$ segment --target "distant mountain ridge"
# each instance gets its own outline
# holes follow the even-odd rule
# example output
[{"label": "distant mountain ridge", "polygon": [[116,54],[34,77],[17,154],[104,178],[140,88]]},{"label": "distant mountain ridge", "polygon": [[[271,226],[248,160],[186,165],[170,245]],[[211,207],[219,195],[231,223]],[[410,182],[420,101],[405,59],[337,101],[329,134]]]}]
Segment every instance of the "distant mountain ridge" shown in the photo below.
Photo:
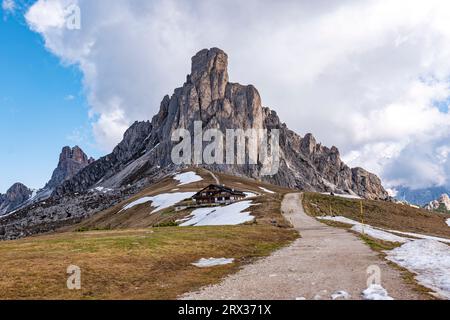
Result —
[{"label": "distant mountain ridge", "polygon": [[406,201],[409,203],[414,204],[420,206],[424,206],[428,204],[432,201],[437,199],[443,194],[450,194],[450,189],[444,186],[439,186],[426,188],[414,189],[409,188],[400,186],[395,188],[397,192],[395,198],[401,201]]},{"label": "distant mountain ridge", "polygon": [[438,199],[432,201],[428,204],[424,208],[431,211],[437,211],[445,213],[449,213],[450,211],[450,198],[447,194],[443,193]]},{"label": "distant mountain ridge", "polygon": [[65,181],[76,175],[79,171],[95,161],[93,158],[88,158],[87,156],[80,147],[76,146],[72,148],[65,146],[61,151],[58,164],[52,175],[50,181],[41,189],[37,190],[33,190],[21,183],[16,183],[7,191],[5,195],[0,194],[0,216],[10,213],[34,202],[44,200],[49,197],[56,187],[60,185]]}]

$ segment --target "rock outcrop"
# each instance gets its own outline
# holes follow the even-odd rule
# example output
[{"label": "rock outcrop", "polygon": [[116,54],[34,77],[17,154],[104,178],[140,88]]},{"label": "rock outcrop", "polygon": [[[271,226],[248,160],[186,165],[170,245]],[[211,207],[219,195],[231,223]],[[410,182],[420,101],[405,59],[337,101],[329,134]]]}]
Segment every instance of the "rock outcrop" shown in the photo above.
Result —
[{"label": "rock outcrop", "polygon": [[58,164],[52,175],[51,179],[46,185],[43,189],[54,189],[60,185],[65,181],[73,177],[81,170],[87,166],[95,161],[93,158],[89,158],[83,151],[80,147],[76,146],[72,148],[65,146],[62,150],[60,155]]},{"label": "rock outcrop", "polygon": [[425,209],[432,211],[438,211],[443,212],[445,213],[450,212],[450,198],[447,194],[443,194],[436,200],[434,200],[425,206]]}]

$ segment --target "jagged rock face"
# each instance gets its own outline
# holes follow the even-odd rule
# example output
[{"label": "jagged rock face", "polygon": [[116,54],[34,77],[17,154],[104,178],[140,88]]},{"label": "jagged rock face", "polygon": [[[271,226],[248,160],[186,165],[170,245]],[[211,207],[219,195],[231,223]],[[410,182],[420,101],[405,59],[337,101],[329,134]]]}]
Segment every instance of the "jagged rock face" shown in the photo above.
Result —
[{"label": "jagged rock face", "polygon": [[20,183],[16,183],[9,189],[7,191],[5,195],[0,195],[0,215],[6,214],[18,208],[24,203],[30,199],[33,193],[31,189],[28,188],[24,185]]},{"label": "jagged rock face", "polygon": [[94,162],[94,159],[90,158],[89,159],[82,149],[77,146],[71,148],[67,146],[62,149],[57,167],[54,171],[50,180],[47,184],[44,189],[53,189],[61,185],[64,181],[69,179],[76,175],[78,172],[90,164]]},{"label": "jagged rock face", "polygon": [[[107,182],[108,179],[119,180],[117,183],[103,184],[104,185],[116,187],[126,182],[125,176],[116,177],[122,170],[126,170],[127,165],[132,165],[134,161],[138,160],[146,151],[146,141],[152,129],[150,122],[136,122],[125,132],[123,140],[115,148],[112,153],[94,162],[79,172],[76,176],[71,179],[67,180],[56,188],[54,194],[58,196],[62,196],[69,193],[82,192],[87,190],[98,183]],[[134,172],[139,168],[133,165],[130,172]]]},{"label": "jagged rock face", "polygon": [[182,87],[176,89],[171,97],[167,96],[162,100],[159,113],[150,122],[136,122],[125,134],[123,140],[111,154],[89,166],[72,179],[64,183],[55,193],[60,196],[72,192],[79,192],[98,184],[108,187],[119,187],[151,174],[159,167],[169,167],[174,166],[170,156],[174,143],[169,140],[175,129],[186,128],[194,135],[194,121],[202,121],[204,130],[216,127],[224,132],[228,129],[280,129],[280,169],[275,176],[261,176],[259,165],[232,165],[218,164],[202,166],[213,170],[260,179],[283,186],[305,190],[344,192],[355,194],[372,199],[385,199],[389,196],[382,186],[379,178],[360,168],[351,169],[343,163],[336,147],[328,148],[317,143],[311,133],[302,137],[290,130],[281,122],[275,112],[262,106],[260,94],[252,85],[245,86],[229,82],[228,69],[228,57],[221,49],[202,50],[193,57],[191,73]]},{"label": "jagged rock face", "polygon": [[351,189],[357,194],[363,196],[368,195],[367,198],[376,198],[387,199],[388,195],[387,191],[383,187],[381,181],[377,176],[363,169],[363,168],[352,168],[352,180],[353,184]]},{"label": "jagged rock face", "polygon": [[450,211],[450,198],[447,194],[443,194],[436,200],[431,201],[428,205],[425,206],[425,209],[432,211],[441,211],[446,212]]}]

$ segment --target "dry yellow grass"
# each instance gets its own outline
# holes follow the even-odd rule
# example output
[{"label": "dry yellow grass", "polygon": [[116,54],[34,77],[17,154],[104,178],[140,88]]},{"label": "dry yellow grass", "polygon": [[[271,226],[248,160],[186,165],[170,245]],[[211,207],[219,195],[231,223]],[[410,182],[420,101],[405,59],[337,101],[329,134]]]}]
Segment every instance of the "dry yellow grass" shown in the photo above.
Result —
[{"label": "dry yellow grass", "polygon": [[[241,266],[252,261],[256,258],[264,256],[294,240],[299,235],[293,230],[264,225],[243,225],[241,226],[203,227],[182,228],[175,227],[114,231],[99,231],[71,233],[63,233],[0,243],[0,299],[174,299],[180,294],[218,281],[226,275],[235,271]],[[224,257],[237,259],[235,264],[202,269],[190,265],[201,258]],[[81,268],[82,290],[67,290],[66,283],[67,277],[66,270],[69,265],[76,265]]]},{"label": "dry yellow grass", "polygon": [[[225,276],[236,271],[239,267],[288,244],[298,237],[298,233],[289,227],[279,211],[283,195],[287,190],[248,179],[218,174],[221,183],[237,189],[261,194],[252,200],[259,205],[250,207],[256,221],[238,226],[191,227],[153,227],[157,225],[167,225],[189,214],[189,209],[176,213],[173,207],[150,215],[152,209],[149,203],[121,211],[124,205],[142,197],[171,192],[195,192],[215,181],[209,172],[201,169],[194,169],[205,180],[180,187],[172,177],[168,177],[121,203],[86,219],[77,225],[64,228],[53,234],[0,243],[0,299],[173,299],[183,293],[220,281]],[[66,289],[67,276],[66,271],[69,264],[81,267],[82,289],[78,291]],[[233,264],[203,269],[190,265],[199,259],[209,257],[237,259]],[[280,193],[270,194],[262,192],[260,186]]]}]

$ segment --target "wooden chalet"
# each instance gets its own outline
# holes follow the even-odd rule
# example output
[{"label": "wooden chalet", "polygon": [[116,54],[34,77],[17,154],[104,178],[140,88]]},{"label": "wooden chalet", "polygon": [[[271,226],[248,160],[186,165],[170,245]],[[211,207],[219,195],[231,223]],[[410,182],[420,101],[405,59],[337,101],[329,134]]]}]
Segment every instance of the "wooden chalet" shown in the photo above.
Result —
[{"label": "wooden chalet", "polygon": [[244,199],[246,197],[245,193],[240,191],[229,188],[221,185],[212,184],[207,187],[203,189],[193,196],[192,199],[198,204],[226,204],[234,202],[240,200]]}]

